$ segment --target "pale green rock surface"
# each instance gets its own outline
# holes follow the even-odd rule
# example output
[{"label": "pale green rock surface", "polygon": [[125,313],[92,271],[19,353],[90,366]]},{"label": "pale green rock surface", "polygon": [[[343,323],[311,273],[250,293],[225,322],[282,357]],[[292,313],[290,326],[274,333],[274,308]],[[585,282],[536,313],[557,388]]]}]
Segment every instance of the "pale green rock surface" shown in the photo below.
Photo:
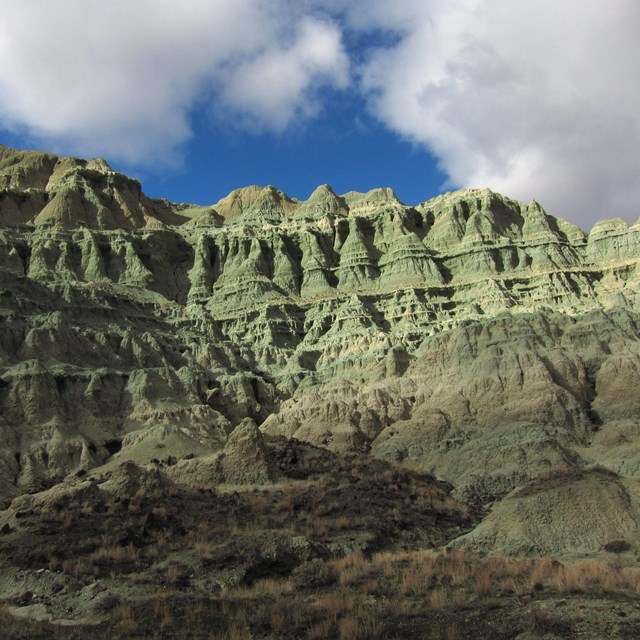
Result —
[{"label": "pale green rock surface", "polygon": [[[638,526],[637,497],[632,497],[624,482],[613,474],[598,469],[582,470],[573,469],[548,474],[526,484],[510,493],[496,506],[491,514],[471,532],[458,538],[450,544],[454,547],[516,555],[549,555],[599,553],[607,543],[623,540],[634,546],[638,544]],[[631,492],[638,492],[634,486]]]},{"label": "pale green rock surface", "polygon": [[[417,466],[453,483],[457,496],[485,503],[557,465],[577,467],[598,462],[627,477],[640,475],[640,433],[638,429],[640,228],[615,219],[599,222],[589,234],[549,214],[535,201],[526,205],[482,188],[451,192],[413,207],[403,205],[389,188],[338,196],[325,184],[301,202],[270,186],[239,189],[208,208],[146,198],[137,182],[111,170],[103,160],[83,160],[0,148],[0,493],[5,500],[78,471],[129,458],[146,464],[153,457],[195,455],[170,467],[177,480],[191,484],[230,482],[233,469],[246,481],[267,482],[275,477],[256,434],[295,437],[335,450],[356,449]],[[251,468],[223,468],[224,451],[241,423],[256,457]]]}]

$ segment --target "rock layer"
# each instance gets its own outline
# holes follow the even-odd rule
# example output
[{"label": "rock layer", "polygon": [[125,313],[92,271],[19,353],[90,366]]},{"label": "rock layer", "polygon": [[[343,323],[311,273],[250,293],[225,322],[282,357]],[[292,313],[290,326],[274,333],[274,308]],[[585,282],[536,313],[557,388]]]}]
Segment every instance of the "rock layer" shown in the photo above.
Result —
[{"label": "rock layer", "polygon": [[[325,184],[304,201],[293,199],[273,187],[239,189],[208,208],[146,198],[136,181],[111,170],[103,160],[85,160],[0,148],[0,493],[5,499],[50,484],[75,471],[105,464],[117,451],[121,460],[169,456],[209,456],[221,451],[235,427],[250,418],[266,436],[285,435],[337,450],[355,449],[416,465],[453,483],[459,497],[484,503],[557,465],[579,467],[596,461],[621,474],[638,475],[640,467],[637,386],[640,368],[638,301],[640,228],[618,220],[599,222],[589,234],[545,212],[538,203],[523,204],[482,188],[448,193],[414,207],[403,205],[389,188],[338,196]],[[272,479],[255,433],[246,421],[243,428],[262,471],[233,466],[215,477]]]},{"label": "rock layer", "polygon": [[637,509],[623,483],[615,475],[598,468],[586,470],[559,470],[542,476],[510,493],[483,522],[471,532],[455,540],[451,546],[515,555],[549,555],[597,553],[611,545],[624,543],[638,545],[638,524]]}]

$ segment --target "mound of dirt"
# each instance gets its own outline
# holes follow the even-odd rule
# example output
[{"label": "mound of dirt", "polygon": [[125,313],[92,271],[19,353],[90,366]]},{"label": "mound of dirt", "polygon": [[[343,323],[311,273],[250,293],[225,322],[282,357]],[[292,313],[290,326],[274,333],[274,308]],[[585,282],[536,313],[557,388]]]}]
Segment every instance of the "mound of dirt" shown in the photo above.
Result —
[{"label": "mound of dirt", "polygon": [[609,542],[623,540],[636,549],[639,543],[637,512],[632,506],[632,498],[621,478],[611,472],[598,467],[588,469],[564,469],[547,473],[514,490],[495,506],[494,511],[475,529],[453,541],[450,546],[485,552],[510,554],[543,555],[586,554],[601,551]]},{"label": "mound of dirt", "polygon": [[265,443],[261,431],[252,419],[246,417],[231,434],[223,450],[207,456],[182,460],[166,469],[167,475],[178,484],[194,487],[213,487],[223,483],[235,485],[261,485],[270,484],[280,477],[273,457]]},{"label": "mound of dirt", "polygon": [[100,486],[103,490],[117,497],[124,498],[129,498],[141,493],[152,494],[158,491],[167,489],[172,483],[158,469],[147,469],[138,465],[131,461],[125,461],[113,470],[108,479],[101,483]]}]

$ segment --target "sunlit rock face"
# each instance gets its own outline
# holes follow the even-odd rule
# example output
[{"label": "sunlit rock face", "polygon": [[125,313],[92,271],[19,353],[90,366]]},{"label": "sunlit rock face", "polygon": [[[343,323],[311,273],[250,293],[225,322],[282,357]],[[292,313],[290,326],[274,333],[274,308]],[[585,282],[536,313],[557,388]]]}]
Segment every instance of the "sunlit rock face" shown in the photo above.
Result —
[{"label": "sunlit rock face", "polygon": [[4,498],[54,482],[77,470],[101,465],[143,439],[145,431],[166,424],[181,453],[199,456],[222,450],[235,427],[250,417],[266,436],[285,435],[337,450],[356,449],[416,465],[452,482],[461,497],[484,500],[504,493],[549,467],[601,462],[617,472],[634,475],[640,471],[640,443],[635,421],[639,409],[640,349],[638,340],[639,228],[618,220],[601,221],[589,234],[547,213],[538,203],[523,204],[482,188],[445,194],[412,208],[401,203],[390,189],[338,195],[324,184],[303,203],[270,186],[238,189],[209,208],[147,198],[136,181],[111,170],[104,161],[61,158],[47,153],[17,151],[0,146],[0,493]]}]

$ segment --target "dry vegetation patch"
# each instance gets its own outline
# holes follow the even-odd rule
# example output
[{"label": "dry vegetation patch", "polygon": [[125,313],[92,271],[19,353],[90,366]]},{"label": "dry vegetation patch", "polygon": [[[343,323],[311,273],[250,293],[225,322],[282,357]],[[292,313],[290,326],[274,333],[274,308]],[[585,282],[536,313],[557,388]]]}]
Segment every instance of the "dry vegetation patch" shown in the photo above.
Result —
[{"label": "dry vegetation patch", "polygon": [[[640,570],[624,564],[624,555],[616,554],[611,562],[560,562],[556,560],[482,555],[459,549],[436,550],[475,522],[468,508],[450,498],[447,487],[427,476],[379,460],[340,456],[282,440],[275,448],[281,471],[290,479],[273,487],[220,491],[174,487],[140,492],[130,498],[94,492],[101,504],[99,510],[66,494],[63,505],[51,501],[48,511],[25,513],[16,528],[0,538],[0,553],[11,560],[10,570],[31,580],[31,588],[9,605],[25,609],[33,604],[59,618],[82,618],[84,605],[95,622],[90,634],[95,640],[132,638],[202,639],[216,638],[296,639],[511,638],[520,633],[571,636],[581,623],[569,604],[580,597],[622,603],[626,631],[640,633],[640,622],[631,614],[640,590]],[[86,622],[74,628],[17,618],[6,608],[0,611],[0,621],[8,639],[87,638]],[[60,582],[60,591],[37,586],[46,580]],[[559,601],[570,603],[558,612],[544,604]]]}]

